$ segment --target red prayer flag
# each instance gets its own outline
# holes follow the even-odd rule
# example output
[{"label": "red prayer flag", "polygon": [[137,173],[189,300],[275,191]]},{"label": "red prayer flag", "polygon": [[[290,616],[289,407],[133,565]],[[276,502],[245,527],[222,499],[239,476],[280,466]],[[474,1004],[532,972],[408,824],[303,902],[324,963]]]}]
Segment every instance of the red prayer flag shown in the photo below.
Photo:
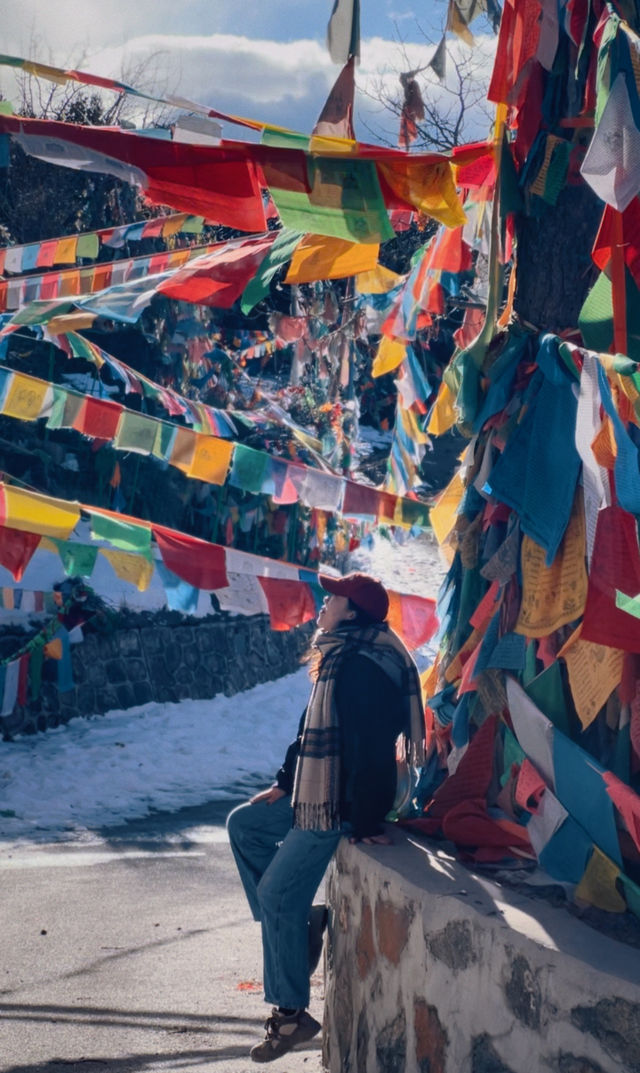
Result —
[{"label": "red prayer flag", "polygon": [[631,652],[640,652],[640,620],[616,607],[616,590],[635,597],[640,591],[640,558],[635,518],[617,505],[601,509],[598,515],[594,548],[589,575],[587,597],[580,639]]},{"label": "red prayer flag", "polygon": [[0,526],[0,565],[9,570],[16,581],[20,581],[28,564],[39,544],[41,539],[41,535]]},{"label": "red prayer flag", "polygon": [[268,237],[225,244],[221,249],[198,258],[173,275],[171,279],[160,284],[157,291],[171,298],[229,309],[240,296],[248,283],[254,276],[273,243],[275,232]]},{"label": "red prayer flag", "polygon": [[161,526],[153,525],[152,532],[161,553],[162,559],[167,568],[179,577],[196,588],[209,591],[227,587],[228,582],[224,547],[207,542],[186,534],[179,533]]},{"label": "red prayer flag", "polygon": [[111,440],[115,435],[120,417],[123,410],[122,406],[112,401],[88,397],[86,396],[72,425],[76,430],[93,438]]},{"label": "red prayer flag", "polygon": [[271,629],[278,631],[284,631],[316,618],[317,613],[314,599],[309,585],[305,582],[283,579],[259,577],[258,580],[266,596],[270,618]]}]

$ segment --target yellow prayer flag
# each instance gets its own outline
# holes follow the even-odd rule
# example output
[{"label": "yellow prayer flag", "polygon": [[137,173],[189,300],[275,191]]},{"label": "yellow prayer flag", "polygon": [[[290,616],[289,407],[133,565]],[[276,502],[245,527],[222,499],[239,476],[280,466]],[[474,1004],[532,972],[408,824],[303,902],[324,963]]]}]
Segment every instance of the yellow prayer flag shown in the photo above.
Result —
[{"label": "yellow prayer flag", "polygon": [[[47,326],[48,333],[52,335],[63,334],[80,331],[91,327],[97,318],[97,314],[81,311],[63,315],[57,316],[48,321]],[[73,294],[79,293],[79,286],[76,288],[76,274],[79,281],[79,273],[72,273],[74,289]]]},{"label": "yellow prayer flag", "polygon": [[438,655],[433,664],[425,671],[420,676],[420,680],[422,688],[423,697],[428,700],[438,692],[438,681],[440,657]]},{"label": "yellow prayer flag", "polygon": [[454,397],[448,384],[443,380],[440,385],[436,401],[429,419],[427,430],[427,434],[437,436],[443,434],[455,425],[457,418],[456,411],[454,405]]},{"label": "yellow prayer flag", "polygon": [[558,658],[564,659],[567,667],[570,687],[577,713],[584,730],[591,724],[622,678],[624,655],[622,650],[583,640],[580,636],[581,624],[568,639],[558,653]]},{"label": "yellow prayer flag", "polygon": [[360,244],[333,237],[309,234],[304,236],[294,251],[289,269],[284,282],[290,284],[310,283],[315,281],[348,277],[361,272],[373,270],[376,266],[379,250],[379,244],[373,243]]},{"label": "yellow prayer flag", "polygon": [[64,85],[68,82],[68,77],[66,73],[60,69],[52,66],[46,65],[32,61],[24,61],[22,68],[24,71],[37,77],[41,77],[60,85]]},{"label": "yellow prayer flag", "polygon": [[451,481],[440,495],[430,510],[430,521],[439,544],[444,545],[455,524],[458,510],[464,491],[464,483],[459,471],[456,471]]},{"label": "yellow prayer flag", "polygon": [[57,660],[61,660],[63,655],[62,642],[60,638],[55,638],[44,645],[44,654],[45,658]]},{"label": "yellow prayer flag", "polygon": [[588,580],[585,563],[586,547],[586,531],[582,497],[579,491],[575,498],[568,526],[558,551],[551,565],[546,566],[546,551],[530,537],[524,533],[521,546],[522,596],[520,609],[514,632],[528,637],[542,637],[552,633],[561,626],[578,619],[582,615],[586,603]]},{"label": "yellow prayer flag", "polygon": [[437,157],[430,166],[423,161],[413,161],[408,156],[405,160],[377,161],[377,167],[395,194],[419,211],[435,219],[449,228],[455,228],[466,224],[466,217],[457,193],[450,162]]},{"label": "yellow prayer flag", "polygon": [[178,427],[176,436],[172,446],[171,455],[169,459],[170,464],[181,470],[186,474],[189,472],[194,456],[198,434],[190,429],[182,427]]},{"label": "yellow prayer flag", "polygon": [[162,223],[162,237],[165,238],[179,233],[187,219],[188,214],[184,213],[180,213],[168,218]]},{"label": "yellow prayer flag", "polygon": [[110,563],[117,577],[132,584],[140,591],[145,591],[149,586],[153,575],[154,565],[145,555],[105,548],[99,548],[100,552]]},{"label": "yellow prayer flag", "polygon": [[404,359],[406,355],[407,344],[399,340],[382,335],[377,352],[374,359],[371,372],[374,378],[385,374],[392,371],[398,367]]},{"label": "yellow prayer flag", "polygon": [[67,539],[80,518],[80,510],[78,505],[31,492],[11,486],[5,485],[2,488],[5,504],[6,517],[3,524],[9,527],[45,536]]},{"label": "yellow prayer flag", "polygon": [[53,260],[54,265],[61,264],[74,264],[76,260],[76,253],[78,240],[78,236],[73,236],[61,239],[57,243]]},{"label": "yellow prayer flag", "polygon": [[592,854],[587,865],[584,875],[575,890],[575,898],[607,912],[621,913],[626,911],[626,901],[616,887],[616,880],[622,874],[619,866],[594,845]]},{"label": "yellow prayer flag", "polygon": [[2,409],[3,415],[26,420],[34,420],[38,418],[52,396],[52,386],[43,381],[14,372],[11,379],[9,388]]},{"label": "yellow prayer flag", "polygon": [[187,475],[212,484],[221,485],[225,482],[229,468],[234,446],[233,442],[204,434],[197,434],[195,449],[190,467],[187,471]]},{"label": "yellow prayer flag", "polygon": [[359,146],[356,140],[334,136],[322,135],[312,135],[309,144],[309,152],[313,154],[324,156],[337,154],[344,155],[357,154]]},{"label": "yellow prayer flag", "polygon": [[375,268],[370,271],[359,272],[355,278],[355,282],[356,290],[361,294],[380,294],[387,293],[399,284],[404,277],[396,273],[380,264],[376,264]]}]

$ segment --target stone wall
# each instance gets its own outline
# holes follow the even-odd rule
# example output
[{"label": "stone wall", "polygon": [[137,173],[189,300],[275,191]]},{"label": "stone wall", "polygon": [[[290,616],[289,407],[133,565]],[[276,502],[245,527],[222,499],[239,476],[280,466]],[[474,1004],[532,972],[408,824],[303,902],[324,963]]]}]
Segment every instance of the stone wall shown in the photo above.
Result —
[{"label": "stone wall", "polygon": [[[83,641],[71,647],[74,687],[69,692],[59,693],[53,682],[43,681],[40,697],[25,707],[16,707],[11,715],[0,718],[0,728],[6,737],[55,727],[77,716],[102,713],[114,709],[123,709],[153,701],[162,702],[209,698],[221,693],[229,696],[263,682],[276,679],[297,669],[313,632],[313,623],[285,632],[272,632],[267,616],[226,617],[167,625],[149,624],[115,630],[109,633],[87,631]],[[47,661],[44,666],[55,669],[55,661]]]},{"label": "stone wall", "polygon": [[471,872],[445,852],[396,831],[394,847],[369,847],[341,844],[326,885],[330,907],[324,1046],[324,1062],[330,1073],[584,1073],[640,1073],[640,960],[638,950],[606,937],[547,901],[532,898]]}]

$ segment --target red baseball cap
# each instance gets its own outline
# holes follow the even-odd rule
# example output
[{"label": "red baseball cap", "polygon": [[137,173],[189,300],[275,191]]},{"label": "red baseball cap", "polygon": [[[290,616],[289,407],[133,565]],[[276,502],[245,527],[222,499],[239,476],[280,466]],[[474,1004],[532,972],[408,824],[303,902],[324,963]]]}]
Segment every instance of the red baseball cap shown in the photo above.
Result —
[{"label": "red baseball cap", "polygon": [[375,620],[381,622],[386,618],[389,606],[389,599],[387,591],[379,580],[361,572],[353,572],[342,577],[338,577],[320,574],[318,578],[321,587],[329,593],[346,597],[357,607],[363,610]]}]

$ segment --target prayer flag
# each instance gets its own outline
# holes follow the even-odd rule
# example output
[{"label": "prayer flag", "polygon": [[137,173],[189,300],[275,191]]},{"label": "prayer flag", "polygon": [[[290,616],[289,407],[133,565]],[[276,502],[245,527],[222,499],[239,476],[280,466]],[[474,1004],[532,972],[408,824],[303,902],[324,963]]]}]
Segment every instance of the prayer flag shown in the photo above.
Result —
[{"label": "prayer flag", "polygon": [[106,548],[100,548],[100,554],[109,562],[117,577],[132,584],[140,591],[146,591],[150,584],[154,570],[154,564],[152,560],[140,554]]},{"label": "prayer flag", "polygon": [[300,241],[292,255],[291,263],[285,279],[286,284],[300,284],[347,277],[363,272],[373,271],[377,263],[379,245],[372,243],[357,243],[319,235],[306,235]]},{"label": "prayer flag", "polygon": [[265,238],[236,241],[224,244],[220,249],[197,258],[158,285],[158,291],[170,298],[225,308],[230,308],[256,273],[273,244],[273,234]]},{"label": "prayer flag", "polygon": [[204,434],[197,434],[196,443],[192,461],[187,472],[187,476],[221,486],[225,483],[234,449],[233,443]]},{"label": "prayer flag", "polygon": [[335,0],[327,29],[327,45],[331,59],[335,63],[345,64],[351,56],[359,60],[360,54],[360,0]]},{"label": "prayer flag", "polygon": [[278,631],[288,630],[305,622],[313,620],[316,616],[316,606],[310,586],[304,582],[270,577],[258,577],[259,583],[265,594],[267,600],[271,629]]},{"label": "prayer flag", "polygon": [[0,524],[10,528],[23,530],[27,532],[66,539],[74,528],[80,517],[80,510],[78,505],[4,484],[0,486]]},{"label": "prayer flag", "polygon": [[185,534],[179,533],[161,526],[153,525],[153,534],[161,553],[163,562],[170,571],[195,588],[208,591],[227,587],[228,583],[226,571],[224,548]]},{"label": "prayer flag", "polygon": [[355,60],[352,55],[343,68],[332,88],[325,104],[313,130],[313,135],[327,137],[354,140],[355,136],[353,125],[353,113],[355,86],[354,73]]},{"label": "prayer flag", "polygon": [[151,558],[151,530],[149,524],[136,524],[132,521],[126,521],[113,514],[100,512],[87,508],[91,516],[91,535],[93,540],[104,540],[115,547],[128,551],[133,551]]},{"label": "prayer flag", "polygon": [[28,564],[40,543],[41,538],[38,534],[7,528],[3,524],[0,528],[0,565],[10,571],[16,581],[20,581]]}]

